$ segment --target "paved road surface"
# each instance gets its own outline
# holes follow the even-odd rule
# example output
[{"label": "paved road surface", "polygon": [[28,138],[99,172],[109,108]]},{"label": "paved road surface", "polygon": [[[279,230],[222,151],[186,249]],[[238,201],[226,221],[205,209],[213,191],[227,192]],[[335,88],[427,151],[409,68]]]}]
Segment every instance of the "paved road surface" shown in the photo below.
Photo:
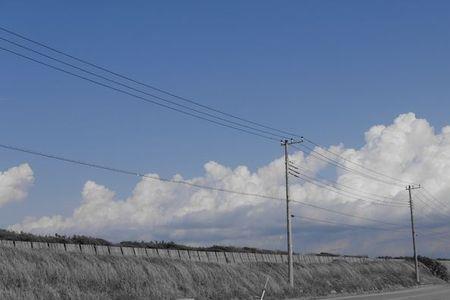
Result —
[{"label": "paved road surface", "polygon": [[331,298],[321,298],[321,299],[344,300],[392,300],[406,300],[410,299],[417,300],[450,300],[450,285],[434,285],[432,286],[427,286],[392,292],[381,293],[375,294],[370,294],[358,296],[337,297]]}]

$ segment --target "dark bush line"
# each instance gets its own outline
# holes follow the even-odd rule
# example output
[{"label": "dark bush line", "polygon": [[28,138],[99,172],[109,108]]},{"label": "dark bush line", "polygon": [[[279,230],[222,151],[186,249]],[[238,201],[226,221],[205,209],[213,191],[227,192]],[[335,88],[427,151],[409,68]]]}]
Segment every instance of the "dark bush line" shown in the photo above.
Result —
[{"label": "dark bush line", "polygon": [[0,229],[0,239],[6,240],[21,241],[45,242],[54,243],[65,243],[84,244],[107,245],[113,245],[109,241],[99,238],[97,238],[80,235],[67,236],[55,234],[54,236],[47,235],[45,236],[35,235],[30,233],[26,233],[22,232],[18,233],[2,229]]},{"label": "dark bush line", "polygon": [[195,247],[177,244],[172,241],[152,241],[148,242],[142,241],[124,241],[117,243],[110,242],[104,239],[81,235],[68,236],[56,234],[54,236],[48,235],[43,236],[22,232],[18,233],[11,231],[0,229],[0,239],[4,240],[37,242],[58,243],[88,244],[101,245],[145,248],[166,249],[189,250],[207,251],[226,252],[234,251],[239,252],[268,253],[275,254],[284,254],[287,252],[276,250],[267,250],[249,247],[220,246],[216,245],[209,247]]},{"label": "dark bush line", "polygon": [[[444,259],[432,259],[428,257],[418,255],[418,261],[420,262],[428,268],[433,275],[439,278],[448,282],[450,278],[449,275],[448,271],[446,266],[442,264],[439,260],[446,260]],[[381,258],[387,259],[391,258],[398,259],[402,259],[410,261],[413,261],[413,257],[398,257],[382,256]]]},{"label": "dark bush line", "polygon": [[368,258],[368,256],[366,255],[343,255],[331,253],[325,252],[321,252],[317,254],[314,255],[319,256],[324,256],[341,257],[346,257],[363,258]]},{"label": "dark bush line", "polygon": [[245,252],[275,254],[286,254],[286,252],[278,250],[268,250],[249,247],[245,247],[223,246],[215,245],[208,247],[196,247],[178,244],[177,244],[172,241],[169,242],[165,241],[152,241],[148,242],[142,241],[124,241],[117,244],[121,246],[143,248],[169,249],[186,250],[208,251],[221,252]]},{"label": "dark bush line", "polygon": [[446,266],[441,263],[437,260],[422,256],[418,256],[418,260],[422,263],[430,270],[433,275],[444,280],[448,282],[449,280],[449,276],[448,271]]},{"label": "dark bush line", "polygon": [[[225,246],[215,245],[208,247],[196,247],[178,244],[172,241],[152,241],[148,242],[144,241],[124,241],[117,243],[110,242],[104,239],[81,235],[66,236],[57,234],[53,235],[47,235],[43,236],[22,232],[19,233],[2,229],[0,229],[0,239],[4,240],[23,241],[37,242],[58,243],[88,244],[114,246],[132,247],[139,248],[167,249],[184,250],[208,251],[221,252],[242,252],[268,254],[287,254],[287,251],[275,250],[269,250],[250,247],[245,247]],[[333,256],[338,257],[343,255],[341,255],[323,252],[311,255],[324,256]],[[346,255],[342,256],[347,257],[367,258],[369,256]]]}]

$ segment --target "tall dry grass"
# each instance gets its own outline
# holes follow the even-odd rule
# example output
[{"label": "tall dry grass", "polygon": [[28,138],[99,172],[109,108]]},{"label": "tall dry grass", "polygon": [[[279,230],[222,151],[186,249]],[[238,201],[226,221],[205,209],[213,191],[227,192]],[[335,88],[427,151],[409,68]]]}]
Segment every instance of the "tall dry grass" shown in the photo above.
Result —
[{"label": "tall dry grass", "polygon": [[[0,299],[173,299],[187,297],[198,299],[255,299],[261,292],[266,276],[270,277],[266,300],[298,296],[323,295],[335,292],[346,292],[369,291],[409,286],[414,285],[413,267],[409,263],[394,261],[363,263],[349,263],[342,261],[337,261],[327,264],[305,265],[295,264],[296,287],[291,291],[286,283],[286,266],[282,264],[256,263],[233,265],[193,262],[155,258],[100,256],[32,249],[28,250],[0,247]],[[441,283],[439,279],[435,278],[426,270],[422,268],[422,277],[425,283]]]}]

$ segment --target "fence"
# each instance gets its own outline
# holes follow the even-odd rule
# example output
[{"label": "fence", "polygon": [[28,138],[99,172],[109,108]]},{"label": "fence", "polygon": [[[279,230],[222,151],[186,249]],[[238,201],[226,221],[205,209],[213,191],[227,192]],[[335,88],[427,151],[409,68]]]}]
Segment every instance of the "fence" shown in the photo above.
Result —
[{"label": "fence", "polygon": [[[52,243],[40,242],[18,241],[0,240],[0,246],[22,249],[50,249],[55,251],[59,251],[97,255],[129,256],[144,257],[153,257],[184,260],[189,261],[223,263],[243,263],[256,262],[287,263],[287,254],[281,254],[254,253],[244,252],[221,252],[188,250],[162,249],[111,246],[99,245],[73,244]],[[351,263],[356,262],[366,262],[380,259],[357,257],[328,256],[306,255],[302,255],[294,254],[293,259],[294,263],[309,264],[328,263],[337,260],[344,260]]]}]

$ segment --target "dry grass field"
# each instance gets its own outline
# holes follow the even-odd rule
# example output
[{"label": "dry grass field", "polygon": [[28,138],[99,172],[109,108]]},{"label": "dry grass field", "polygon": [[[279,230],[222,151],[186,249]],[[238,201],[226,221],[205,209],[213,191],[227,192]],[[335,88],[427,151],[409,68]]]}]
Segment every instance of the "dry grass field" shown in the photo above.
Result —
[{"label": "dry grass field", "polygon": [[[131,257],[97,256],[41,250],[26,250],[0,247],[0,299],[173,299],[187,297],[198,299],[253,299],[260,294],[267,275],[270,279],[266,299],[278,299],[283,297],[321,295],[333,293],[382,290],[410,286],[414,285],[413,268],[409,263],[397,261],[386,261],[366,263],[350,263],[338,261],[327,264],[305,265],[295,264],[296,288],[291,292],[286,283],[286,266],[282,264],[262,263],[253,263],[234,265],[207,263],[198,263],[166,259]],[[423,268],[422,275],[424,283],[442,283]]]}]

